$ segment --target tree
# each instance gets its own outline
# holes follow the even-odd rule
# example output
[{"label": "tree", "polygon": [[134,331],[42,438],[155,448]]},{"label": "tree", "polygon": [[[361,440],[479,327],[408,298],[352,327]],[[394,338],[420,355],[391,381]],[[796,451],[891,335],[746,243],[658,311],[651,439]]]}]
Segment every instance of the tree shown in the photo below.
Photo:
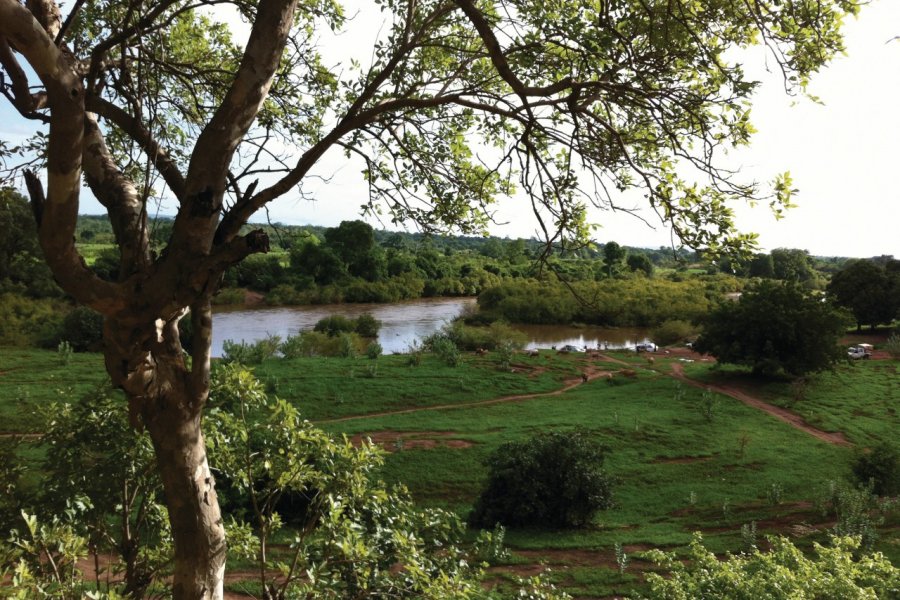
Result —
[{"label": "tree", "polygon": [[0,188],[0,292],[13,291],[26,294],[31,297],[51,297],[61,295],[61,291],[54,282],[50,271],[43,259],[31,209],[26,198],[11,188]]},{"label": "tree", "polygon": [[873,328],[882,323],[890,323],[895,317],[900,309],[900,275],[888,273],[887,269],[869,260],[857,260],[848,263],[844,268],[834,274],[826,289],[838,305],[848,308],[853,314],[859,331],[864,323]]},{"label": "tree", "polygon": [[607,449],[586,431],[542,433],[522,442],[509,442],[496,449],[485,461],[488,471],[487,481],[482,492],[476,501],[469,519],[477,527],[492,528],[498,523],[508,526],[557,527],[579,527],[588,524],[597,512],[612,507],[612,488],[615,480],[602,469]]},{"label": "tree", "polygon": [[[0,55],[4,96],[37,133],[22,149],[38,149],[24,161],[45,160],[46,189],[35,172],[22,171],[35,212],[43,254],[62,290],[104,316],[104,359],[114,385],[125,391],[134,425],[145,427],[153,440],[174,536],[174,598],[222,598],[225,536],[200,423],[209,388],[212,297],[226,268],[270,247],[264,230],[244,231],[247,220],[307,180],[324,154],[335,148],[361,160],[370,192],[369,209],[385,207],[396,221],[414,220],[426,232],[448,227],[482,234],[490,218],[492,201],[519,188],[532,202],[541,232],[551,243],[587,237],[586,202],[616,209],[609,191],[638,187],[684,243],[716,249],[739,248],[753,238],[736,233],[728,200],[767,197],[777,210],[789,200],[790,180],[780,177],[769,193],[734,179],[729,169],[718,169],[718,149],[750,140],[749,103],[755,84],[747,79],[734,49],[765,42],[792,89],[802,89],[812,74],[843,48],[839,28],[843,15],[858,11],[856,0],[759,0],[750,4],[721,0],[684,4],[638,2],[562,3],[549,12],[542,3],[391,0],[380,5],[386,25],[368,63],[330,68],[317,45],[320,30],[342,30],[348,25],[342,7],[328,0],[262,0],[250,2],[108,0],[74,4],[65,19],[56,0],[0,0]],[[87,268],[73,241],[81,183],[85,183],[108,211],[122,259],[116,280],[103,279]],[[178,206],[170,235],[158,253],[152,246],[147,216],[160,196]],[[238,44],[207,6],[229,4],[251,24],[247,39]],[[194,334],[190,362],[183,358],[177,322],[189,313]]]},{"label": "tree", "polygon": [[750,261],[748,274],[752,277],[763,278],[775,278],[775,272],[772,255],[763,253],[760,253],[755,255]]},{"label": "tree", "polygon": [[342,261],[351,275],[371,281],[375,281],[382,278],[386,269],[384,254],[376,243],[373,228],[363,221],[344,221],[336,228],[330,228],[326,230],[325,235],[326,244]]},{"label": "tree", "polygon": [[807,281],[813,277],[814,273],[810,264],[808,252],[803,250],[779,248],[772,251],[771,256],[773,267],[773,274],[774,278],[789,282],[798,283]]},{"label": "tree", "polygon": [[737,302],[727,301],[710,313],[703,323],[703,332],[693,346],[697,351],[715,356],[719,362],[750,366],[755,374],[774,374],[781,371],[796,376],[827,369],[843,358],[843,353],[837,344],[848,322],[848,315],[817,297],[809,295],[796,285],[765,280],[755,287],[744,292]]},{"label": "tree", "polygon": [[606,267],[607,277],[611,278],[626,255],[626,250],[613,240],[604,244],[603,251],[604,262]]},{"label": "tree", "polygon": [[652,276],[654,270],[654,266],[646,254],[629,254],[626,260],[626,263],[629,269],[633,272],[643,272],[647,277]]}]

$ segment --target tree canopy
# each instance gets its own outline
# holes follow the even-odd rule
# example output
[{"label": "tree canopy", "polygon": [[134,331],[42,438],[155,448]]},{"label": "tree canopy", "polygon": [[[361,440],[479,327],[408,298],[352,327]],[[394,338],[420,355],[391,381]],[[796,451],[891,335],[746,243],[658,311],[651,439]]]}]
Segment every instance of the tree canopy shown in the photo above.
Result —
[{"label": "tree canopy", "polygon": [[874,327],[882,323],[890,323],[900,312],[900,275],[897,271],[869,260],[858,260],[851,262],[834,274],[827,288],[828,293],[832,295],[836,303],[849,309],[853,314],[858,328],[865,324]]},{"label": "tree canopy", "polygon": [[706,317],[702,334],[693,346],[697,351],[715,356],[719,362],[748,366],[757,374],[775,374],[781,372],[797,376],[828,369],[844,356],[837,343],[847,324],[848,316],[820,298],[810,295],[794,284],[764,280],[755,287],[744,292],[737,302],[726,301]]},{"label": "tree canopy", "polygon": [[[694,247],[732,249],[753,239],[736,232],[729,200],[765,199],[777,212],[788,203],[792,185],[783,176],[767,191],[722,167],[722,153],[751,139],[750,99],[757,84],[744,73],[739,49],[765,43],[791,91],[802,90],[811,75],[842,49],[841,18],[858,10],[858,0],[655,1],[625,0],[544,3],[509,0],[384,0],[378,4],[386,26],[374,46],[350,64],[335,64],[319,46],[323,31],[344,31],[354,20],[333,0],[263,0],[248,2],[107,0],[73,3],[65,17],[56,0],[0,0],[0,59],[3,96],[36,134],[20,146],[3,145],[11,177],[22,173],[34,208],[43,254],[62,290],[104,316],[104,353],[111,380],[127,394],[132,423],[146,427],[153,441],[172,526],[175,559],[174,598],[221,598],[225,535],[200,426],[210,378],[211,300],[227,267],[270,247],[264,230],[244,232],[246,222],[280,196],[300,194],[323,155],[336,149],[361,159],[370,192],[368,209],[384,208],[394,221],[416,221],[425,231],[452,226],[466,233],[484,230],[496,198],[519,193],[534,211],[539,231],[552,243],[587,236],[586,205],[615,208],[618,191],[636,187],[681,240]],[[86,184],[109,214],[121,258],[115,279],[103,279],[87,267],[74,242],[81,184]],[[148,217],[159,197],[178,206],[171,232],[161,246],[152,245]],[[217,15],[231,9],[251,25],[248,38],[238,43]],[[189,312],[193,334],[190,361],[184,360],[177,322]],[[25,166],[44,168],[43,180]]]}]

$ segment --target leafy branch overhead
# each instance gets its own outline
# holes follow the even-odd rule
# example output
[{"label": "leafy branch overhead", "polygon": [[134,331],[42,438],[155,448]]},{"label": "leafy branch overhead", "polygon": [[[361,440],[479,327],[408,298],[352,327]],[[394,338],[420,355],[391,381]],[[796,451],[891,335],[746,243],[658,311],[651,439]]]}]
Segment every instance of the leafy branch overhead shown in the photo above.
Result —
[{"label": "leafy branch overhead", "polygon": [[[382,2],[380,8],[388,28],[375,45],[369,66],[330,65],[316,44],[322,28],[340,30],[354,23],[334,2],[238,4],[239,11],[256,26],[243,55],[226,27],[184,2],[165,2],[145,11],[139,2],[106,2],[82,7],[65,32],[51,29],[75,56],[71,69],[84,87],[86,108],[99,116],[112,159],[142,192],[173,197],[197,210],[204,202],[225,215],[215,238],[222,243],[234,237],[249,217],[269,202],[300,186],[319,158],[334,145],[364,159],[372,209],[384,201],[396,220],[415,219],[426,228],[457,226],[466,231],[484,229],[497,196],[522,193],[531,198],[546,237],[585,233],[585,205],[614,207],[618,191],[637,186],[688,245],[720,247],[749,239],[736,234],[727,199],[754,197],[761,192],[716,163],[717,155],[730,146],[745,144],[752,134],[748,101],[756,85],[745,76],[733,48],[767,43],[792,89],[803,89],[810,74],[842,47],[837,28],[844,11],[855,12],[855,2],[806,3],[656,2],[533,3],[432,0]],[[25,116],[41,115],[50,90],[37,92],[16,85],[14,54],[5,54],[11,82],[5,90]],[[271,33],[277,11],[294,13],[294,28],[283,31],[285,50]],[[185,186],[202,162],[217,163],[204,185]],[[776,210],[789,199],[789,183],[777,182],[770,197]],[[268,72],[253,87],[250,63]],[[237,93],[254,87],[257,94]]]}]

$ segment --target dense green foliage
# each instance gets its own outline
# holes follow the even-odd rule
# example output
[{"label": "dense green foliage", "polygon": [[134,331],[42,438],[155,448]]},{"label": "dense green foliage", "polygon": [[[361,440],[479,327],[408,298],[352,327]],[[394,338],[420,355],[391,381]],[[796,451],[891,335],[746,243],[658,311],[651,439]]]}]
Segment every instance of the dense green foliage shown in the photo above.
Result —
[{"label": "dense green foliage", "polygon": [[601,469],[608,449],[597,441],[595,437],[583,431],[564,432],[556,431],[540,434],[521,442],[510,442],[497,448],[485,461],[488,471],[485,487],[475,502],[469,521],[476,526],[489,528],[498,523],[507,526],[523,526],[551,528],[578,527],[588,524],[597,512],[613,506],[612,493],[614,478]]},{"label": "dense green foliage", "polygon": [[[453,514],[438,509],[416,509],[403,487],[385,485],[378,476],[383,456],[372,444],[353,445],[347,440],[338,441],[301,418],[296,408],[284,401],[267,397],[262,384],[240,365],[216,369],[206,419],[210,454],[229,515],[229,553],[254,563],[259,586],[274,597],[357,598],[363,593],[368,597],[415,598],[486,598],[490,595],[479,582],[482,567],[462,544],[463,525]],[[68,598],[144,598],[166,572],[172,553],[150,438],[130,425],[126,405],[120,395],[103,386],[71,404],[61,403],[46,407],[43,445],[47,448],[33,473],[4,461],[0,474],[0,514],[4,531],[13,530],[11,542],[0,542],[0,576],[13,575],[0,588],[0,596],[25,599],[37,597]],[[111,583],[101,572],[99,589],[74,567],[75,562],[111,553],[122,563],[124,581]],[[267,547],[286,522],[298,533],[290,547],[278,552]],[[521,593],[548,600],[561,597],[548,588],[526,586]],[[60,561],[48,567],[47,558]]]},{"label": "dense green foliage", "polygon": [[748,366],[757,374],[775,374],[781,372],[796,376],[828,369],[844,357],[837,343],[847,324],[847,316],[820,298],[808,294],[797,285],[763,281],[758,285],[745,291],[737,302],[723,302],[704,319],[703,333],[694,345],[696,351],[714,355],[719,362]]},{"label": "dense green foliage", "polygon": [[853,313],[858,328],[865,324],[874,327],[883,323],[890,323],[900,315],[900,261],[888,260],[883,265],[870,260],[858,260],[850,262],[833,275],[827,289],[829,295],[833,296],[835,303],[848,309]]},{"label": "dense green foliage", "polygon": [[784,537],[771,539],[772,550],[767,552],[756,550],[749,554],[730,556],[723,561],[702,546],[700,537],[696,536],[691,545],[687,563],[672,554],[654,552],[650,555],[670,572],[665,576],[654,573],[647,576],[651,589],[644,600],[679,600],[696,599],[737,600],[804,600],[827,599],[856,600],[884,600],[895,597],[900,589],[900,570],[879,554],[855,558],[854,553],[859,543],[851,538],[834,538],[829,546],[815,544],[815,557],[808,557]]},{"label": "dense green foliage", "polygon": [[717,275],[713,276],[698,276],[679,281],[656,278],[607,279],[596,282],[574,282],[567,286],[554,282],[520,281],[508,283],[485,290],[478,298],[479,309],[488,317],[505,319],[510,322],[539,324],[570,323],[581,323],[605,326],[656,326],[671,320],[694,321],[706,314],[725,293],[739,290],[740,283],[734,278]]},{"label": "dense green foliage", "polygon": [[26,199],[19,193],[9,188],[0,187],[0,294],[12,292],[34,298],[59,297],[63,294],[54,281],[51,273],[43,259],[43,254],[38,243],[34,215]]},{"label": "dense green foliage", "polygon": [[853,475],[862,486],[871,486],[873,493],[883,496],[894,496],[900,494],[900,452],[894,442],[884,441],[867,451],[862,453],[857,457],[852,466]]}]

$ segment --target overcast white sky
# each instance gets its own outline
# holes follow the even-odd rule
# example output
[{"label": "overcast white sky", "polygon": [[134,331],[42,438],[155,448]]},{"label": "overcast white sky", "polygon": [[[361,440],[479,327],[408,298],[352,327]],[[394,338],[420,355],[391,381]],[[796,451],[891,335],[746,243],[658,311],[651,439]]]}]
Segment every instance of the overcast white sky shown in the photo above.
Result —
[{"label": "overcast white sky", "polygon": [[[749,180],[769,181],[778,172],[789,170],[800,193],[795,199],[797,206],[778,222],[771,216],[766,206],[737,208],[741,230],[758,232],[763,250],[785,247],[806,249],[813,254],[864,257],[886,254],[900,255],[900,101],[900,41],[889,42],[900,33],[900,0],[876,0],[845,26],[847,53],[814,78],[810,89],[825,105],[785,95],[779,74],[747,66],[747,70],[765,82],[754,101],[753,121],[758,131],[750,147],[731,157]],[[315,202],[286,197],[272,204],[269,213],[271,220],[291,224],[337,225],[341,220],[359,218],[359,207],[367,195],[359,175],[360,167],[337,153],[325,159],[318,173],[331,177],[329,184],[315,185]],[[670,244],[670,235],[652,213],[645,216],[657,227],[651,228],[631,216],[598,211],[591,214],[591,220],[603,226],[595,234],[596,241],[614,240],[624,245],[654,247]],[[506,224],[491,228],[494,235],[517,237],[534,236],[535,222],[522,202],[508,201],[501,203],[498,220]],[[363,32],[341,38],[342,50],[365,63],[371,52],[371,41],[378,24],[363,18]],[[26,127],[3,103],[0,109],[0,135],[9,140],[20,138]],[[81,214],[100,214],[103,208],[88,194],[83,195]]]}]

